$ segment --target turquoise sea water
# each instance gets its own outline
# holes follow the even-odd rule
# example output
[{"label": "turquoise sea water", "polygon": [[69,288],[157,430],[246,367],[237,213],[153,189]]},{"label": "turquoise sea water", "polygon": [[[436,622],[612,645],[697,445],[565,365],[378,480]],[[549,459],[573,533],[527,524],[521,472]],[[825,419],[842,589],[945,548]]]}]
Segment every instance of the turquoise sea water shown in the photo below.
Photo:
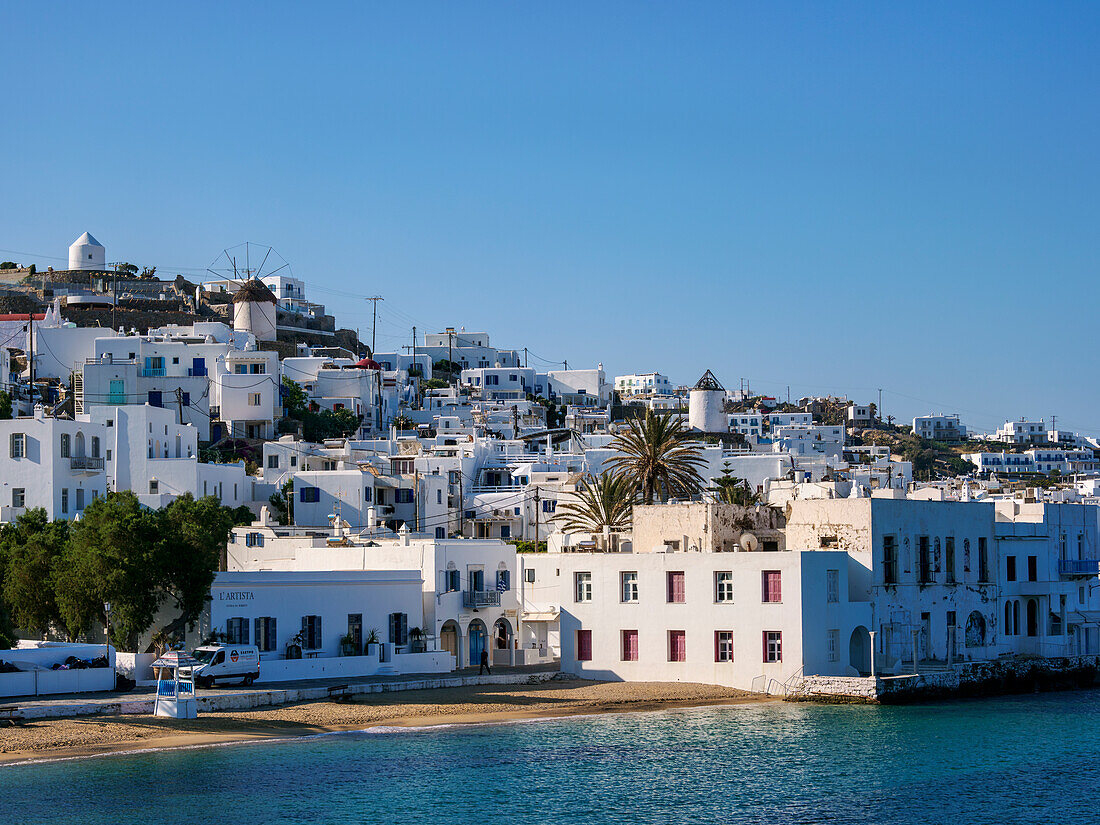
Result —
[{"label": "turquoise sea water", "polygon": [[741,823],[1100,823],[1100,691],[1084,691],[905,707],[766,705],[601,716],[420,731],[340,734],[302,740],[105,757],[0,768],[0,822],[124,825],[128,823],[237,823],[516,823],[720,822]]}]

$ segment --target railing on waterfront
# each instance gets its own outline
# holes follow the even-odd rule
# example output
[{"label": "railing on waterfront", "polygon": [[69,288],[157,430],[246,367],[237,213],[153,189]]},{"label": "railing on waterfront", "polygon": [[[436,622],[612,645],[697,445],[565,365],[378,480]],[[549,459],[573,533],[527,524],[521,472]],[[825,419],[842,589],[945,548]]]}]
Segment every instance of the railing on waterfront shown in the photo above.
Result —
[{"label": "railing on waterfront", "polygon": [[500,606],[500,593],[496,590],[476,591],[466,590],[463,593],[463,606],[467,608],[475,608],[495,606]]}]

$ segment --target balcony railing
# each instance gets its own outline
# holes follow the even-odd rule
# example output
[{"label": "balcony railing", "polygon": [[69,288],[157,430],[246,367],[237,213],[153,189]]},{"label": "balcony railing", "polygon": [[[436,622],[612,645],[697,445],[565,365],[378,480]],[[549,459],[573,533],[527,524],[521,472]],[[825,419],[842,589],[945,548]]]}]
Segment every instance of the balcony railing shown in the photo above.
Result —
[{"label": "balcony railing", "polygon": [[70,458],[71,464],[71,469],[76,470],[102,470],[104,467],[104,459],[101,457],[74,456]]},{"label": "balcony railing", "polygon": [[495,606],[500,606],[500,592],[493,590],[484,591],[482,590],[465,590],[463,593],[463,606],[466,608],[475,608]]},{"label": "balcony railing", "polygon": [[1097,576],[1100,572],[1100,559],[1085,559],[1081,560],[1059,560],[1059,575],[1066,577],[1082,576],[1087,577]]},{"label": "balcony railing", "polygon": [[146,367],[142,369],[142,377],[166,377],[166,369],[163,367]]}]

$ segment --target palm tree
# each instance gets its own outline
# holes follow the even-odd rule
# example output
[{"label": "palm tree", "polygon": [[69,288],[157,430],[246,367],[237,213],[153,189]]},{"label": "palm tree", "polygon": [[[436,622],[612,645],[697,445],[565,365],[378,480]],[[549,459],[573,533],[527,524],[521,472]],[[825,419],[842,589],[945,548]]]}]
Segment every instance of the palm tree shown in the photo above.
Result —
[{"label": "palm tree", "polygon": [[619,453],[607,462],[609,469],[622,473],[633,481],[644,504],[651,504],[656,497],[665,502],[669,496],[690,498],[702,489],[703,481],[698,469],[707,464],[702,457],[703,448],[692,433],[685,428],[681,419],[667,414],[657,415],[647,409],[644,420],[631,419],[626,432],[616,435],[610,446]]},{"label": "palm tree", "polygon": [[574,532],[598,533],[606,529],[613,531],[622,531],[630,526],[635,489],[632,481],[626,477],[606,471],[598,477],[587,476],[582,489],[576,492],[573,498],[560,504],[554,519],[563,522],[563,529]]}]

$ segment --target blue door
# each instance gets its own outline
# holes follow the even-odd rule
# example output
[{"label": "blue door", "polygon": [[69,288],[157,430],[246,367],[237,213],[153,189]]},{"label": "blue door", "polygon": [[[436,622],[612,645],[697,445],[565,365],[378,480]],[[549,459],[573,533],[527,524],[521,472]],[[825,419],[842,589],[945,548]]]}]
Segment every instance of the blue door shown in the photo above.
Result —
[{"label": "blue door", "polygon": [[486,631],[483,623],[476,619],[469,627],[470,645],[470,658],[469,662],[470,666],[479,666],[482,652],[485,648],[486,640]]}]

